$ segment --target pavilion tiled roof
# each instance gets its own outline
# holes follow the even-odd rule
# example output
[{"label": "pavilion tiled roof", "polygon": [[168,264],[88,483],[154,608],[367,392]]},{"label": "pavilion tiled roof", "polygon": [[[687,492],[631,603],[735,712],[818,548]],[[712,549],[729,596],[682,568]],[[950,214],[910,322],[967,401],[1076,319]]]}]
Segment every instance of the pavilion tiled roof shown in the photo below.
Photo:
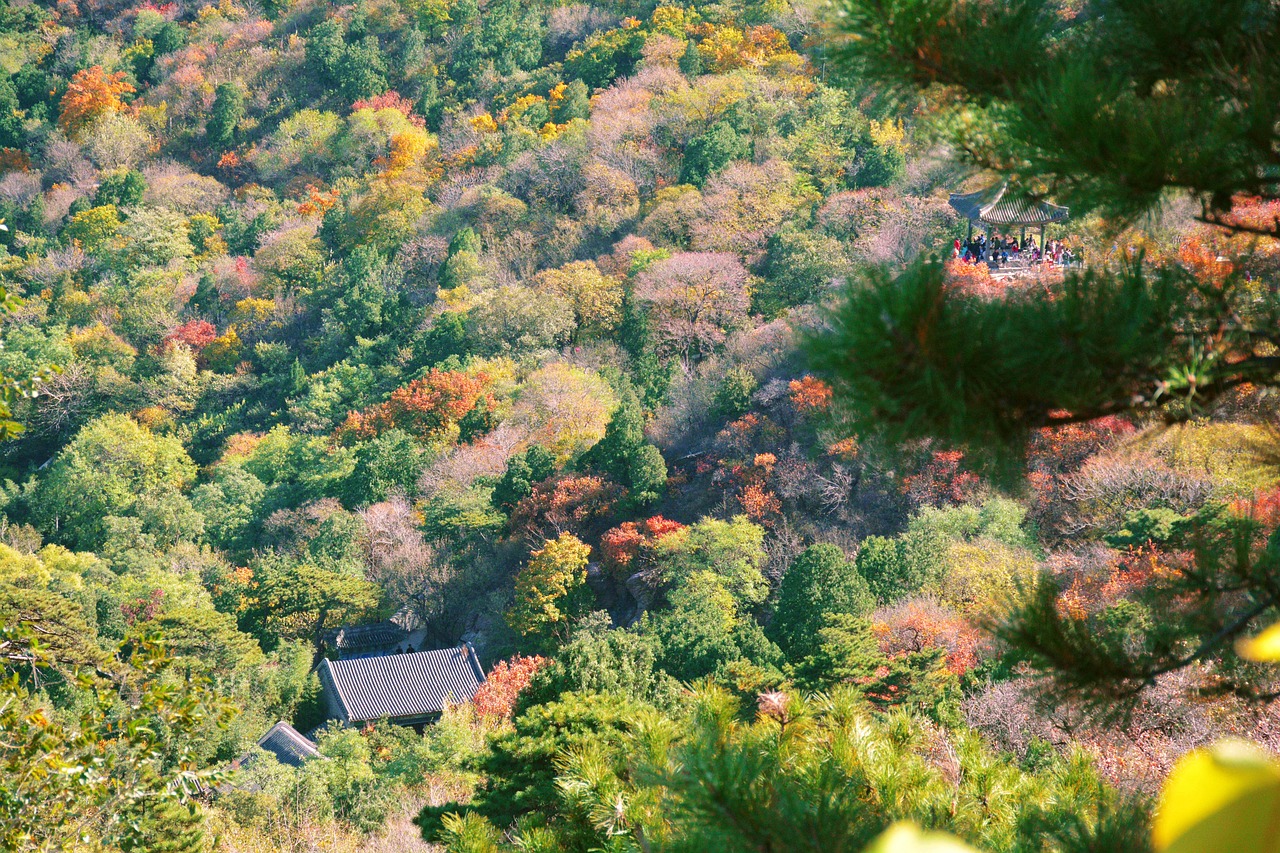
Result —
[{"label": "pavilion tiled roof", "polygon": [[316,744],[301,734],[288,723],[280,720],[259,739],[258,744],[261,748],[274,754],[280,763],[295,767],[299,766],[309,759],[320,757]]},{"label": "pavilion tiled roof", "polygon": [[971,221],[1003,226],[1037,226],[1065,221],[1069,216],[1069,208],[1042,200],[1011,190],[1007,182],[1001,182],[975,192],[963,194],[953,193],[950,197],[950,204],[960,215]]},{"label": "pavilion tiled roof", "polygon": [[410,718],[427,716],[442,711],[447,704],[468,701],[484,680],[484,674],[470,645],[464,644],[458,647],[422,652],[343,660],[323,660],[320,666],[321,679],[329,684],[347,722],[361,722],[385,718]]}]

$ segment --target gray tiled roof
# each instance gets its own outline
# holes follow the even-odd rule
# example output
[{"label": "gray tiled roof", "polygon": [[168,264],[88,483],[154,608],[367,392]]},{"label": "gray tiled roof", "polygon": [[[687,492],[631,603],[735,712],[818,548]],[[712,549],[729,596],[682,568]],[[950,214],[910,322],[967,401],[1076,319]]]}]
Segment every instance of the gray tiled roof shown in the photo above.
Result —
[{"label": "gray tiled roof", "polygon": [[1069,217],[1069,209],[1010,190],[1008,184],[1002,182],[972,193],[963,194],[952,193],[949,200],[952,207],[962,216],[969,220],[1007,226],[1035,226],[1063,221]]},{"label": "gray tiled roof", "polygon": [[383,718],[417,717],[437,713],[449,702],[468,701],[485,678],[471,646],[465,644],[459,647],[430,651],[334,661],[326,659],[321,664],[322,675],[326,675],[348,722],[361,722]]},{"label": "gray tiled roof", "polygon": [[297,767],[307,760],[321,756],[315,743],[301,734],[288,723],[280,720],[257,741],[260,747],[274,754],[280,763]]},{"label": "gray tiled roof", "polygon": [[390,621],[370,625],[342,627],[331,635],[331,645],[342,652],[395,645],[405,639],[409,634],[403,628]]}]

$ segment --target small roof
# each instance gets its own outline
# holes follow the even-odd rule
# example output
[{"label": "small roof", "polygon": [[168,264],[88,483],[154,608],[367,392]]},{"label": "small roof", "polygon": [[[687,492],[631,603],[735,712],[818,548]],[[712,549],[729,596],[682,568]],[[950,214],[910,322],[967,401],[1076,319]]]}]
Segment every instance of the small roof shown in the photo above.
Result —
[{"label": "small roof", "polygon": [[258,741],[259,747],[274,754],[280,763],[299,768],[307,760],[320,757],[316,744],[304,736],[285,721],[279,721],[266,732]]},{"label": "small roof", "polygon": [[1009,183],[999,182],[979,191],[965,194],[952,193],[949,200],[952,207],[967,220],[1002,226],[1036,226],[1065,221],[1069,216],[1069,208],[1058,205],[1010,190]]},{"label": "small roof", "polygon": [[418,717],[438,713],[450,702],[466,702],[486,679],[474,652],[468,643],[457,647],[437,650],[377,657],[321,661],[320,670],[331,685],[347,722],[362,722],[384,718]]},{"label": "small roof", "polygon": [[368,625],[354,626],[346,626],[338,629],[330,636],[330,644],[336,649],[342,652],[348,652],[392,646],[403,641],[410,633],[391,620]]}]

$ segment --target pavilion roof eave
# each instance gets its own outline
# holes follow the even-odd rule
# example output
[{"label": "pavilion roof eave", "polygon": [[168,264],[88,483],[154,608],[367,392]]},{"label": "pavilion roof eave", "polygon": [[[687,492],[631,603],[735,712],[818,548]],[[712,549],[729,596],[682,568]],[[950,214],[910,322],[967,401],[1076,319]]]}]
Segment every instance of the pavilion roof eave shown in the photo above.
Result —
[{"label": "pavilion roof eave", "polygon": [[1005,227],[1035,227],[1064,221],[1069,218],[1069,208],[1041,200],[1036,200],[1008,192],[1008,182],[1002,182],[975,192],[965,194],[953,193],[949,200],[952,207],[962,216],[970,221]]}]

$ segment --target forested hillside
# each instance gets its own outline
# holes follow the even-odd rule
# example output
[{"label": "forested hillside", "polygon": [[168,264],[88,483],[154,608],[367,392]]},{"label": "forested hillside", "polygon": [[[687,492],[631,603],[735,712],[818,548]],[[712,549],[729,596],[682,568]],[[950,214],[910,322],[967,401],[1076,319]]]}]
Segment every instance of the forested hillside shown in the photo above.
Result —
[{"label": "forested hillside", "polygon": [[[1280,446],[1275,399],[1277,253],[1266,229],[1279,218],[1268,186],[1152,177],[1132,205],[1108,204],[1104,170],[1044,153],[1072,135],[1004,144],[1036,119],[999,80],[999,51],[954,57],[902,21],[937,14],[945,44],[974,47],[970,3],[850,3],[840,11],[793,0],[708,3],[401,0],[150,3],[5,1],[0,12],[0,282],[4,285],[0,465],[0,834],[14,850],[861,851],[898,820],[949,833],[982,851],[1148,850],[1154,796],[1180,756],[1231,734],[1280,748],[1268,652],[1230,645],[1273,622],[1280,599]],[[411,634],[418,650],[473,649],[488,680],[429,725],[338,725],[319,674],[359,626]],[[1088,267],[1009,278],[952,250],[967,233],[947,193],[987,185],[999,172],[1072,201],[1074,218],[1056,234]],[[1096,32],[1091,4],[1038,3],[1004,21],[1032,47]],[[321,756],[292,767],[256,744],[281,719],[314,740]],[[901,827],[878,850],[956,843]]]}]

